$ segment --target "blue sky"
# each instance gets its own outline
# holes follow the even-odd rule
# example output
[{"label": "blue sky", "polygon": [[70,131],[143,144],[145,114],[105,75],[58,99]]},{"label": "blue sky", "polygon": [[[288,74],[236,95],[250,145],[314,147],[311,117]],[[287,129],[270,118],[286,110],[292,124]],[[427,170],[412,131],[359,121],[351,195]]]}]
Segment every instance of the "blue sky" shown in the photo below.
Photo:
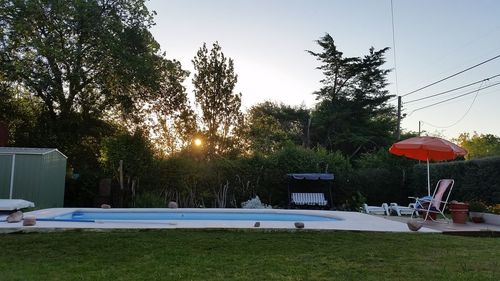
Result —
[{"label": "blue sky", "polygon": [[[169,58],[179,59],[185,69],[193,71],[192,59],[203,42],[212,43],[218,40],[226,55],[234,59],[236,71],[239,77],[237,91],[242,92],[244,110],[254,104],[268,100],[283,102],[287,104],[313,106],[315,102],[314,92],[320,88],[321,71],[315,69],[319,63],[304,50],[319,50],[314,41],[326,33],[330,33],[346,56],[363,56],[371,46],[377,48],[392,47],[391,11],[390,0],[350,0],[341,1],[323,0],[168,0],[152,0],[146,5],[157,12],[152,32]],[[394,72],[389,75],[389,90],[394,93],[404,94],[499,54],[500,46],[500,1],[490,0],[431,0],[413,1],[393,0],[394,12],[398,91],[396,91]],[[413,112],[417,108],[469,91],[479,89],[479,84],[461,91],[430,100],[404,104],[404,112],[408,114],[402,124],[404,129],[418,131],[418,121],[423,121],[423,130],[450,138],[456,137],[462,132],[490,133],[500,136],[500,85],[452,101],[430,108]],[[426,90],[404,97],[403,102],[423,97],[479,80],[500,73],[500,58]],[[394,68],[393,49],[388,53],[386,68]],[[483,87],[500,81],[500,77],[482,84]],[[186,82],[188,91],[192,92],[191,77]]]}]

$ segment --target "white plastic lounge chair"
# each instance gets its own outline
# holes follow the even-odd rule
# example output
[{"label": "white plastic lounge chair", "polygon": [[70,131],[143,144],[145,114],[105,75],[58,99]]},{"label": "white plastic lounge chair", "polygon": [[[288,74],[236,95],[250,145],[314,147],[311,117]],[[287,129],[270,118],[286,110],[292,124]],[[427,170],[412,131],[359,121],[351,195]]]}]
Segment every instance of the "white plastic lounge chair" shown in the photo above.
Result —
[{"label": "white plastic lounge chair", "polygon": [[323,193],[291,193],[291,200],[292,204],[297,205],[314,205],[325,206],[329,203],[328,202],[325,198]]},{"label": "white plastic lounge chair", "polygon": [[367,204],[363,204],[363,211],[368,214],[383,214],[388,216],[390,214],[389,212],[389,208],[387,204],[388,203],[383,203],[380,207],[378,206],[368,206]]},{"label": "white plastic lounge chair", "polygon": [[[408,197],[414,199],[415,199],[415,211],[412,217],[413,217],[415,213],[418,217],[418,212],[425,212],[424,222],[428,219],[435,220],[429,215],[430,213],[441,214],[448,223],[448,218],[444,215],[444,211],[448,202],[450,195],[454,185],[454,179],[442,179],[437,182],[436,187],[432,195],[420,198],[412,197]],[[446,197],[443,201],[443,199],[446,193]]]},{"label": "white plastic lounge chair", "polygon": [[416,211],[418,216],[418,212],[415,209],[415,203],[411,203],[407,206],[401,206],[396,203],[390,203],[389,207],[389,211],[392,213],[393,212],[397,214],[397,216],[408,215],[413,215],[414,211],[415,213]]},{"label": "white plastic lounge chair", "polygon": [[0,199],[0,211],[12,211],[31,207],[35,207],[34,203],[32,202],[20,199]]}]

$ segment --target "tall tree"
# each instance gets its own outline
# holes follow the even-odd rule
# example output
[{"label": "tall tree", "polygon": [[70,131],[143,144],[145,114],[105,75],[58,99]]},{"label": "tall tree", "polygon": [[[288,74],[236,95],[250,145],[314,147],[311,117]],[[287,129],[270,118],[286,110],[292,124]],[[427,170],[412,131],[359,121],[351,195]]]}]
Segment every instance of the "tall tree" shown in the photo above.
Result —
[{"label": "tall tree", "polygon": [[181,68],[180,62],[175,61],[167,61],[167,70],[164,78],[161,82],[161,89],[162,93],[157,100],[149,100],[142,102],[141,111],[137,116],[140,118],[140,122],[136,124],[129,124],[129,127],[137,127],[141,130],[149,132],[149,137],[152,141],[157,151],[161,154],[171,154],[179,151],[187,146],[192,140],[197,131],[196,117],[187,97],[186,90],[182,83],[187,78],[189,73]]},{"label": "tall tree", "polygon": [[395,127],[395,112],[394,107],[386,103],[391,96],[385,88],[387,84],[386,77],[390,71],[382,68],[385,61],[385,54],[388,48],[377,50],[370,48],[368,54],[363,57],[346,57],[342,52],[338,50],[332,37],[328,33],[317,41],[323,52],[318,53],[311,51],[307,51],[323,64],[317,68],[323,71],[324,78],[321,80],[323,87],[315,93],[319,101],[313,113],[311,128],[313,142],[333,150],[339,150],[352,157],[362,152],[372,151],[389,144],[392,140],[392,133]]},{"label": "tall tree", "polygon": [[65,1],[36,0],[38,1],[2,1],[0,6],[1,32],[0,44],[1,72],[4,78],[15,86],[24,88],[41,99],[52,118],[66,117],[76,112],[86,115],[101,116],[107,110],[117,107],[125,113],[133,111],[136,98],[150,88],[157,88],[160,74],[156,71],[162,67],[162,60],[158,53],[158,46],[147,29],[153,24],[151,13],[147,11],[142,1],[101,1],[95,0]]},{"label": "tall tree", "polygon": [[209,51],[204,43],[193,60],[195,71],[193,80],[195,97],[202,111],[202,127],[207,143],[206,149],[209,156],[216,154],[222,154],[230,152],[235,146],[233,135],[235,127],[241,122],[242,114],[240,110],[241,104],[241,93],[234,93],[234,89],[237,82],[237,76],[234,72],[234,64],[232,58],[227,58],[223,53],[220,45],[216,41]]},{"label": "tall tree", "polygon": [[167,60],[148,29],[153,25],[153,13],[146,8],[143,0],[116,1],[98,0],[70,0],[66,1],[38,0],[29,1],[1,0],[0,8],[0,83],[18,95],[26,95],[44,105],[41,116],[46,145],[59,147],[71,156],[81,151],[81,146],[94,148],[86,152],[97,156],[99,139],[110,132],[105,120],[116,118],[130,122],[139,122],[148,114],[147,109],[162,103],[164,110],[175,110],[185,99],[185,94],[178,84],[187,74],[182,71],[178,62]]}]

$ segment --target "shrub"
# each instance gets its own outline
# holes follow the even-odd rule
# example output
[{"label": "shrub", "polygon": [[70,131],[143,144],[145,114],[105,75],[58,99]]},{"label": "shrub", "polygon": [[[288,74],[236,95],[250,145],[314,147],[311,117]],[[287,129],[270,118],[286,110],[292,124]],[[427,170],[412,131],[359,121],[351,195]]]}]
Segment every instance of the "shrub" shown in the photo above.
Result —
[{"label": "shrub", "polygon": [[164,208],[166,207],[166,203],[164,199],[159,192],[153,192],[149,191],[151,192],[143,192],[136,195],[135,200],[135,206],[133,207],[140,208]]},{"label": "shrub", "polygon": [[486,212],[495,214],[500,215],[500,204],[496,204],[496,205],[487,206],[486,211]]},{"label": "shrub", "polygon": [[396,202],[403,203],[408,201],[408,196],[412,193],[409,184],[409,176],[416,161],[402,157],[395,156],[389,153],[387,149],[381,149],[374,153],[364,155],[354,162],[355,170],[349,175],[348,186],[350,190],[350,197],[355,196],[357,192],[361,192],[366,198],[367,202],[374,205],[379,205],[383,203]]},{"label": "shrub", "polygon": [[469,211],[472,212],[484,212],[487,210],[487,206],[484,202],[480,201],[470,201],[469,203],[468,201],[469,207]]}]

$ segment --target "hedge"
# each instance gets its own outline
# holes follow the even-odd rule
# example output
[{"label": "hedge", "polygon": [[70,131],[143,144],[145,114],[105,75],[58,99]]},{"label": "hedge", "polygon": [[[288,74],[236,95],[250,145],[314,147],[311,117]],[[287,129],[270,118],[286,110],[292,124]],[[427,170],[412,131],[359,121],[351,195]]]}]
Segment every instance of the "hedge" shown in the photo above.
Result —
[{"label": "hedge", "polygon": [[[249,155],[233,158],[221,157],[208,161],[189,155],[180,154],[166,158],[151,159],[147,169],[141,169],[140,184],[136,187],[137,197],[129,206],[150,206],[166,205],[170,199],[177,201],[181,207],[240,207],[240,203],[258,195],[264,203],[279,207],[288,206],[286,173],[331,172],[336,176],[333,185],[333,204],[336,208],[354,210],[364,199],[371,205],[394,202],[405,205],[410,201],[407,196],[421,196],[427,193],[427,172],[425,162],[415,165],[417,161],[392,155],[385,149],[364,155],[352,163],[339,153],[330,153],[323,149],[308,149],[291,145],[268,155]],[[500,200],[500,156],[466,161],[459,161],[431,164],[431,182],[433,186],[441,178],[455,178],[455,185],[451,199],[462,201],[481,200],[491,204],[498,204]],[[69,195],[66,204],[81,205],[81,196],[72,201]],[[220,199],[223,192],[226,196],[221,205]],[[80,180],[75,183],[76,188],[82,184]]]},{"label": "hedge", "polygon": [[[241,202],[246,201],[258,195],[264,203],[279,207],[286,207],[288,203],[287,182],[286,174],[293,173],[328,172],[335,174],[334,193],[337,189],[339,196],[334,198],[337,204],[342,202],[353,195],[351,191],[346,192],[344,187],[346,180],[345,175],[350,175],[351,168],[349,162],[340,153],[330,153],[323,149],[308,149],[291,145],[269,155],[255,155],[233,158],[218,157],[209,161],[194,158],[187,155],[179,155],[157,160],[147,173],[141,179],[141,186],[136,190],[140,196],[140,205],[158,204],[154,197],[162,196],[165,203],[171,200],[177,201],[181,207],[197,207],[201,206],[210,207],[240,207]],[[227,194],[224,204],[220,204],[220,194]]]}]

